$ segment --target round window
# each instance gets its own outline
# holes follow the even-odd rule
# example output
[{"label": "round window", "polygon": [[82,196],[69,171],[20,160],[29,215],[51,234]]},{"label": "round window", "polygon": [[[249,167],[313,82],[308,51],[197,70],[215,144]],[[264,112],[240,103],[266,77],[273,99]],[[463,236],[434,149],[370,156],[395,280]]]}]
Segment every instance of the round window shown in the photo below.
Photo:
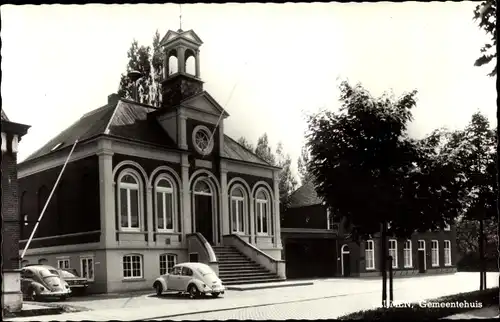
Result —
[{"label": "round window", "polygon": [[207,127],[200,125],[194,129],[193,134],[193,144],[198,153],[205,155],[209,154],[212,150],[214,145],[214,138],[210,136],[212,135],[210,131]]}]

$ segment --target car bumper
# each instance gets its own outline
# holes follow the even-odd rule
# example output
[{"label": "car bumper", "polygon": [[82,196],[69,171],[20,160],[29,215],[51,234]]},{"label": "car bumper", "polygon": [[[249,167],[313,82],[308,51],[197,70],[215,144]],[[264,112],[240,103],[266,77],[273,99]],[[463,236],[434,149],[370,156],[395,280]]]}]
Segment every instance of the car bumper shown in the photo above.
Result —
[{"label": "car bumper", "polygon": [[205,289],[201,291],[206,294],[217,293],[224,294],[225,290],[224,288],[218,288],[214,289],[206,288]]},{"label": "car bumper", "polygon": [[39,297],[46,298],[52,298],[68,296],[72,293],[70,292],[64,291],[66,292],[50,292],[42,293],[38,294]]}]

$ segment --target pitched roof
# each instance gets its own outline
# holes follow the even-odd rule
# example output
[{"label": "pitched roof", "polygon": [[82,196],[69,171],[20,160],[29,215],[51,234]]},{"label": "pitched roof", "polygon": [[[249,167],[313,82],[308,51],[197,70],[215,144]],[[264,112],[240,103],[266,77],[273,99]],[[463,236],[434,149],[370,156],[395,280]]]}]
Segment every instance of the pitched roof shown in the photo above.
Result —
[{"label": "pitched roof", "polygon": [[313,182],[309,181],[300,187],[290,195],[290,201],[289,208],[295,208],[315,205],[322,204],[323,200],[318,196]]},{"label": "pitched roof", "polygon": [[4,121],[9,121],[9,120],[3,109],[1,111],[1,120]]},{"label": "pitched roof", "polygon": [[[120,99],[90,112],[84,115],[72,125],[60,133],[52,139],[41,148],[29,156],[23,163],[43,156],[51,153],[57,150],[67,148],[73,145],[76,139],[83,141],[99,135],[109,135],[123,138],[133,141],[156,145],[167,148],[178,149],[174,141],[162,127],[155,117],[151,117],[150,112],[154,112],[157,108],[147,105],[123,99]],[[227,135],[224,135],[224,150],[221,156],[231,159],[270,166],[271,165],[257,156],[253,152],[249,151]]]}]

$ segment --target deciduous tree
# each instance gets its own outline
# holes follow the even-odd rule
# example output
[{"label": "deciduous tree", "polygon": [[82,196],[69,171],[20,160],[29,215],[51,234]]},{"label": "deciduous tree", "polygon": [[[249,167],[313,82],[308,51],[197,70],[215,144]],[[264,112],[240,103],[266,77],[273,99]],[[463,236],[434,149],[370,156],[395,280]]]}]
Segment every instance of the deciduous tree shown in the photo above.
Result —
[{"label": "deciduous tree", "polygon": [[493,66],[492,71],[487,75],[492,77],[496,75],[497,59],[496,44],[497,40],[496,21],[496,0],[487,0],[476,6],[474,13],[474,19],[485,33],[491,37],[489,42],[484,45],[480,50],[481,54],[479,58],[475,61],[475,66],[481,66],[489,64],[491,62]]}]

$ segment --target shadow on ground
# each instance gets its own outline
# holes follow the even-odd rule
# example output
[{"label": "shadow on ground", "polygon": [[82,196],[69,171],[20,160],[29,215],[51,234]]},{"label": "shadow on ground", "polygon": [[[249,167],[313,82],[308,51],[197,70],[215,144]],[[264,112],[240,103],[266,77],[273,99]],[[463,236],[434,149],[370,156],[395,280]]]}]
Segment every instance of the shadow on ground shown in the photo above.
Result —
[{"label": "shadow on ground", "polygon": [[190,299],[190,298],[189,294],[185,293],[180,293],[176,292],[174,293],[165,293],[159,296],[155,294],[148,295],[147,297],[163,299],[170,300],[187,300],[185,299],[191,300],[214,300],[225,297],[223,296],[225,295],[218,296],[220,297],[215,298],[209,295],[201,295],[193,299]]}]

